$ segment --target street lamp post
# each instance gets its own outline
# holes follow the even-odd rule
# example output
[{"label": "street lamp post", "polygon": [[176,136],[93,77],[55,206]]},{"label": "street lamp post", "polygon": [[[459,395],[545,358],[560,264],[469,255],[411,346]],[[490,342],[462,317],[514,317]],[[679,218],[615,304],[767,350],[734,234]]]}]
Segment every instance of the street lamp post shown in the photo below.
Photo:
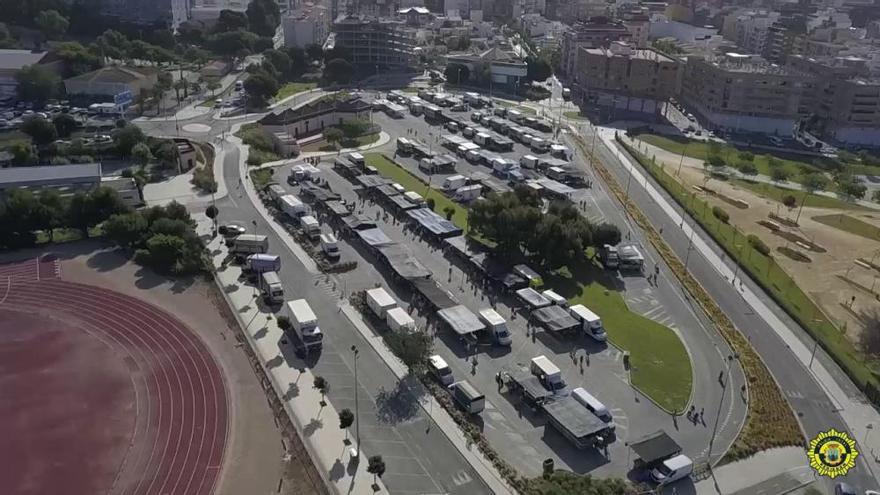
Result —
[{"label": "street lamp post", "polygon": [[680,171],[682,167],[683,163],[683,161],[688,144],[686,143],[682,151],[680,159],[680,162],[677,169],[676,176],[680,176]]},{"label": "street lamp post", "polygon": [[359,351],[354,344],[350,347],[354,357],[354,370],[355,388],[354,392],[355,398],[355,422],[356,430],[357,452],[357,458],[360,459],[360,447],[361,445],[359,431],[359,415],[358,386],[358,382],[357,363]]}]

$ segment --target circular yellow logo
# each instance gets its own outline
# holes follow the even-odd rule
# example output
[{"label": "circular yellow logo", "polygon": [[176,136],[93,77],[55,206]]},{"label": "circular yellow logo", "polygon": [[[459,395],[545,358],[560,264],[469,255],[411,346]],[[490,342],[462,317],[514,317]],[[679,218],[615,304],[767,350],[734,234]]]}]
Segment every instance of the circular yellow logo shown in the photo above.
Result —
[{"label": "circular yellow logo", "polygon": [[844,475],[855,466],[855,461],[859,453],[856,448],[855,442],[847,433],[839,432],[833,428],[825,432],[819,433],[815,438],[811,440],[807,454],[812,468],[820,475],[832,478]]}]

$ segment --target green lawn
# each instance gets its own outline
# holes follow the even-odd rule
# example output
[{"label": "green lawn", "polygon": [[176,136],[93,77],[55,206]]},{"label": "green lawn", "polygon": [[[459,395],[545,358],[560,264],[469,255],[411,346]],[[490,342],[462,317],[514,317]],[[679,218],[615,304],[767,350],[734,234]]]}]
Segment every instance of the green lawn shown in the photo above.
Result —
[{"label": "green lawn", "polygon": [[570,274],[566,270],[544,277],[545,284],[574,304],[584,304],[601,317],[611,342],[616,346],[630,353],[632,383],[667,411],[683,411],[689,399],[692,387],[692,369],[689,356],[681,340],[670,328],[630,311],[614,279],[604,270],[586,258]]},{"label": "green lawn", "polygon": [[576,111],[566,111],[568,112],[564,112],[564,116],[567,118],[579,120],[587,120],[587,117],[580,115],[580,112]]},{"label": "green lawn", "polygon": [[494,100],[496,104],[498,104],[507,108],[520,111],[521,113],[533,115],[537,113],[536,110],[530,107],[520,105],[502,100]]},{"label": "green lawn", "polygon": [[[340,149],[340,144],[332,145],[322,139],[312,142],[311,142],[302,147],[301,152],[335,151]],[[380,134],[378,133],[373,133],[356,138],[354,143],[344,142],[341,147],[350,148],[358,147],[373,143],[379,140]]]},{"label": "green lawn", "polygon": [[253,170],[250,173],[251,178],[255,187],[259,190],[263,189],[263,188],[273,180],[273,174],[274,172],[272,168],[265,168],[261,169]]},{"label": "green lawn", "polygon": [[[738,179],[733,179],[729,182],[738,186],[751,191],[760,196],[782,203],[785,196],[792,195],[797,199],[797,204],[800,205],[806,193],[805,191],[789,189],[771,184]],[[867,209],[857,204],[844,201],[840,199],[826,196],[813,194],[806,197],[805,206],[821,208],[838,209],[867,210]]]},{"label": "green lawn", "polygon": [[[676,154],[684,152],[685,156],[702,160],[706,160],[709,154],[710,145],[704,141],[683,138],[679,139],[650,134],[640,134],[638,139]],[[823,172],[821,169],[809,163],[773,156],[782,163],[782,167],[789,173],[790,180],[797,181],[802,174],[812,172]],[[770,176],[771,170],[768,160],[770,155],[764,154],[759,150],[754,150],[754,162],[759,174]],[[729,145],[722,145],[721,153],[728,165],[734,165],[740,161],[737,155],[741,150]]]},{"label": "green lawn", "polygon": [[880,241],[880,228],[850,216],[841,214],[828,215],[812,217],[812,219],[818,222],[843,231],[874,241]]},{"label": "green lawn", "polygon": [[27,143],[31,143],[31,137],[23,132],[16,130],[9,130],[11,131],[0,132],[0,147],[11,145],[15,141],[23,141]]},{"label": "green lawn", "polygon": [[283,85],[275,96],[274,100],[278,101],[290,96],[316,88],[317,84],[313,82],[290,82]]},{"label": "green lawn", "polygon": [[679,204],[685,207],[692,218],[696,219],[701,225],[728,254],[732,256],[753,279],[759,282],[766,291],[823,346],[846,371],[856,384],[863,388],[868,384],[880,387],[880,382],[874,374],[864,356],[823,314],[806,294],[772,258],[763,256],[748,243],[745,235],[732,225],[719,222],[714,216],[708,204],[640,153],[630,148],[630,153],[639,161]]},{"label": "green lawn", "polygon": [[376,168],[380,174],[400,184],[408,190],[416,192],[427,199],[432,197],[435,203],[434,211],[441,215],[445,216],[444,210],[448,207],[454,208],[455,212],[452,218],[453,223],[467,232],[468,228],[468,213],[466,208],[446,197],[443,193],[436,189],[430,188],[419,178],[410,173],[380,153],[369,153],[364,155],[366,163]]}]

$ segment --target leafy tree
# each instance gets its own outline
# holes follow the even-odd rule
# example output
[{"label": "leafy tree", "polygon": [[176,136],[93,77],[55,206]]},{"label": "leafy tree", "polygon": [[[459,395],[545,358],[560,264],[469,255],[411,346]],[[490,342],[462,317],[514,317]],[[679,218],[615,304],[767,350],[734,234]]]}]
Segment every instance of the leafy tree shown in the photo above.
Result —
[{"label": "leafy tree", "polygon": [[196,64],[199,69],[207,62],[210,57],[210,53],[205,50],[198,48],[194,46],[190,46],[185,49],[183,53],[183,59],[189,62]]},{"label": "leafy tree", "polygon": [[861,199],[865,196],[867,189],[865,185],[858,182],[851,176],[845,176],[838,179],[838,186],[842,194],[849,200],[856,199]]},{"label": "leafy tree", "polygon": [[129,57],[130,43],[127,37],[118,31],[112,30],[107,30],[96,39],[96,44],[99,48],[103,56],[115,59],[126,59]]},{"label": "leafy tree", "polygon": [[123,156],[126,157],[130,156],[135,145],[144,142],[146,138],[142,130],[137,125],[126,125],[125,127],[115,130],[112,135],[113,141],[118,153]]},{"label": "leafy tree", "polygon": [[148,145],[144,142],[140,142],[131,147],[131,154],[133,161],[141,167],[145,167],[154,158]]},{"label": "leafy tree", "polygon": [[128,208],[120,199],[117,192],[110,188],[101,187],[89,193],[77,193],[71,198],[68,210],[68,224],[82,231],[85,237],[88,237],[88,230],[104,221],[113,215],[127,212]]},{"label": "leafy tree", "polygon": [[421,366],[425,363],[432,352],[433,342],[432,338],[425,332],[389,332],[386,337],[386,342],[394,354],[407,366],[411,368]]},{"label": "leafy tree", "polygon": [[40,203],[37,198],[30,190],[20,188],[16,188],[9,191],[3,202],[3,209],[5,214],[3,220],[5,225],[11,230],[20,234],[29,234],[38,230],[43,230],[46,226],[42,212]]},{"label": "leafy tree", "polygon": [[339,127],[346,139],[353,140],[365,134],[370,129],[370,123],[362,119],[348,119],[343,121],[343,123],[339,125]]},{"label": "leafy tree", "polygon": [[68,19],[62,15],[56,10],[46,10],[39,13],[34,20],[35,23],[48,39],[57,39],[67,32],[69,25]]},{"label": "leafy tree", "polygon": [[788,194],[790,195],[785,195],[782,199],[782,203],[790,210],[797,206],[797,200],[794,195]]},{"label": "leafy tree", "polygon": [[749,234],[747,238],[749,244],[757,251],[761,254],[765,256],[769,256],[771,252],[769,246],[765,243],[757,236],[753,234]]},{"label": "leafy tree", "polygon": [[237,31],[225,32],[210,36],[207,41],[208,48],[221,55],[228,57],[240,56],[250,54],[254,49],[258,38],[255,34],[245,31],[239,30]]},{"label": "leafy tree", "polygon": [[329,383],[323,376],[315,375],[313,381],[313,388],[317,389],[321,394],[322,398],[321,399],[323,403],[324,397],[329,389]]},{"label": "leafy tree", "polygon": [[344,137],[343,133],[339,128],[335,127],[328,127],[323,130],[323,136],[326,142],[332,145],[335,145],[341,141]]},{"label": "leafy tree", "polygon": [[256,108],[262,108],[268,105],[268,103],[277,93],[279,89],[279,83],[273,76],[262,70],[251,75],[244,83],[244,87],[247,92],[249,106]]},{"label": "leafy tree", "polygon": [[746,151],[742,151],[738,153],[738,157],[740,160],[752,162],[752,160],[753,162],[755,157],[753,153]]},{"label": "leafy tree", "polygon": [[307,72],[309,60],[305,52],[302,48],[294,46],[288,48],[286,53],[290,60],[291,70],[290,68],[289,78],[296,78]]},{"label": "leafy tree", "polygon": [[615,246],[620,243],[622,238],[620,230],[616,225],[604,222],[595,227],[592,234],[592,241],[594,246],[599,247],[606,245]]},{"label": "leafy tree", "polygon": [[445,216],[447,220],[451,220],[455,213],[455,208],[451,206],[446,206],[443,210]]},{"label": "leafy tree", "polygon": [[218,81],[211,79],[213,80],[209,80],[206,84],[206,89],[210,91],[211,91],[211,96],[213,97],[215,95],[215,91],[221,87],[221,85]]},{"label": "leafy tree", "polygon": [[26,66],[17,73],[15,77],[17,84],[17,94],[19,99],[32,102],[41,105],[45,104],[47,100],[51,99],[57,95],[60,88],[61,80],[59,76],[44,66],[38,65]]},{"label": "leafy tree", "polygon": [[729,223],[729,213],[722,208],[715,205],[712,209],[713,216],[715,216],[719,220],[724,223]]},{"label": "leafy tree", "polygon": [[338,44],[331,49],[324,52],[323,59],[325,64],[333,60],[339,58],[351,62],[353,58],[351,52],[348,48],[341,46]]},{"label": "leafy tree", "polygon": [[782,161],[775,157],[771,155],[766,155],[767,159],[768,166],[772,169],[778,168],[782,167],[783,163]]},{"label": "leafy tree", "polygon": [[875,203],[876,202],[880,203],[880,189],[876,190],[872,193],[872,199]]},{"label": "leafy tree", "polygon": [[717,153],[712,153],[710,149],[710,152],[707,158],[708,163],[713,167],[717,167],[718,168],[727,166],[727,164],[725,160],[721,154]]},{"label": "leafy tree", "polygon": [[79,124],[75,118],[69,114],[61,113],[53,117],[52,122],[58,136],[65,138],[69,137],[77,128]]},{"label": "leafy tree", "polygon": [[[190,20],[192,21],[185,21],[178,26],[177,34],[179,39],[184,42],[195,45],[200,45],[204,43],[206,30],[203,22]],[[221,10],[220,15],[222,16],[224,11]]]},{"label": "leafy tree", "polygon": [[309,60],[314,61],[322,61],[324,54],[322,46],[318,44],[310,44],[305,47],[305,52]]},{"label": "leafy tree", "polygon": [[30,143],[20,140],[16,140],[9,145],[7,149],[13,156],[13,164],[18,166],[29,165],[34,162],[37,158]]},{"label": "leafy tree", "polygon": [[470,69],[466,66],[462,64],[456,64],[448,64],[445,69],[444,74],[446,78],[450,83],[457,84],[462,84],[468,82],[470,75]]},{"label": "leafy tree", "polygon": [[747,161],[742,161],[738,163],[737,167],[740,172],[741,173],[746,176],[752,176],[757,175],[758,171],[754,163]]},{"label": "leafy tree", "polygon": [[216,33],[231,32],[241,30],[247,30],[248,26],[248,19],[245,13],[226,9],[220,11],[214,30]]},{"label": "leafy tree", "polygon": [[775,167],[771,169],[771,180],[774,182],[784,182],[788,180],[789,174],[788,170],[782,167]]},{"label": "leafy tree", "polygon": [[368,459],[368,465],[367,472],[374,475],[374,484],[377,482],[376,477],[382,477],[386,470],[386,466],[384,461],[381,455],[374,456],[370,456]]},{"label": "leafy tree", "polygon": [[355,419],[354,415],[350,409],[344,407],[339,413],[339,427],[344,430],[348,428],[353,424]]},{"label": "leafy tree", "polygon": [[286,53],[282,51],[273,49],[263,52],[264,59],[270,63],[277,73],[280,78],[286,81],[292,77],[292,62],[290,56]]},{"label": "leafy tree", "polygon": [[10,48],[14,46],[15,42],[10,33],[5,23],[0,23],[0,48]]},{"label": "leafy tree", "polygon": [[820,173],[815,172],[804,175],[802,179],[802,185],[806,193],[803,197],[801,203],[795,222],[796,224],[798,221],[807,198],[812,195],[817,191],[823,191],[827,186],[827,179]]},{"label": "leafy tree", "polygon": [[[176,271],[185,254],[186,244],[182,238],[174,236],[162,234],[157,234],[149,238],[146,243],[147,260],[152,268],[161,272],[172,272]],[[140,259],[144,260],[142,254]]]},{"label": "leafy tree", "polygon": [[40,211],[41,221],[44,229],[48,230],[50,243],[54,240],[54,230],[64,226],[67,203],[58,191],[54,189],[47,189],[40,192],[38,199],[40,206]]},{"label": "leafy tree", "polygon": [[261,36],[272,37],[280,23],[281,19],[280,11],[277,4],[274,0],[252,0],[247,8],[246,13],[249,25],[251,31]]},{"label": "leafy tree", "polygon": [[64,63],[66,69],[65,74],[70,77],[89,72],[98,69],[101,65],[101,58],[78,42],[63,42],[55,46],[55,53]]},{"label": "leafy tree", "polygon": [[341,58],[337,58],[329,61],[326,65],[324,71],[324,78],[330,82],[342,84],[348,83],[352,78],[354,71],[354,69],[351,63]]},{"label": "leafy tree", "polygon": [[139,213],[130,213],[113,215],[104,222],[103,229],[106,237],[117,244],[125,248],[131,248],[141,241],[147,230],[147,223],[145,218]]},{"label": "leafy tree", "polygon": [[527,64],[527,72],[526,79],[530,81],[544,81],[552,75],[552,68],[548,60],[538,57],[529,57],[526,62]]},{"label": "leafy tree", "polygon": [[164,218],[160,218],[150,224],[149,230],[152,235],[156,235],[158,234],[179,237],[185,239],[189,238],[192,234],[192,227],[186,222],[180,219]]},{"label": "leafy tree", "polygon": [[37,145],[46,145],[57,139],[58,134],[54,125],[47,119],[37,116],[33,116],[24,120],[21,126],[21,131],[30,136]]}]

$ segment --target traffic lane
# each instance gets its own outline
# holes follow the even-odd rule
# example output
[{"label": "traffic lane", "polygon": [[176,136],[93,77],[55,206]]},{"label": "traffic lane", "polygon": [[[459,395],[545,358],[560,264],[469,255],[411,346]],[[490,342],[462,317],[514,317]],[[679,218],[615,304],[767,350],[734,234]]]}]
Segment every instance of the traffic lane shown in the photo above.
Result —
[{"label": "traffic lane", "polygon": [[[699,253],[692,251],[688,259],[688,269],[736,326],[749,340],[762,357],[800,421],[807,437],[811,438],[819,432],[834,428],[848,431],[842,419],[820,385],[801,362],[791,352],[788,346],[767,324],[762,318],[754,313],[731,283],[720,276],[713,266]],[[630,197],[655,226],[665,226],[663,236],[680,259],[685,260],[689,242],[681,229],[672,223],[662,210],[655,205],[642,187],[637,184],[630,191]],[[856,468],[846,477],[858,486],[869,488],[875,484],[863,463],[869,461],[862,455]],[[610,169],[619,181],[626,180],[628,175],[623,167],[602,144],[599,150],[604,163],[612,165]],[[651,183],[670,203],[675,204],[673,199],[645,172],[643,173]],[[697,232],[709,245],[714,245],[714,241],[698,225]]]},{"label": "traffic lane", "polygon": [[[413,411],[413,398],[405,393],[393,393],[399,382],[381,359],[338,311],[337,303],[341,294],[339,281],[333,277],[327,282],[323,274],[311,275],[288,249],[275,251],[282,259],[282,269],[279,275],[287,293],[287,300],[303,297],[307,299],[318,317],[325,334],[325,348],[316,362],[310,364],[316,374],[332,377],[330,398],[337,396],[332,389],[337,381],[342,388],[337,395],[341,397],[346,396],[344,386],[354,383],[354,359],[350,349],[353,344],[360,350],[358,361],[359,382],[363,392],[359,397],[361,405],[367,404],[374,411]],[[390,472],[392,458],[410,457],[416,461],[400,461],[401,465],[412,466],[414,462],[423,466],[422,474],[401,472],[384,480],[393,493],[412,491],[420,492],[479,493],[490,493],[463,458],[445,436],[434,427],[428,429],[419,407],[414,417],[388,425],[388,414],[378,416],[373,419],[384,421],[382,425],[362,422],[362,438],[365,452],[387,456]],[[285,245],[258,213],[246,196],[221,201],[221,218],[250,225],[256,220],[256,232],[267,234],[271,246]],[[228,181],[232,170],[238,168],[238,158],[231,152],[225,163],[224,171]],[[347,402],[341,407],[349,407]]]}]

